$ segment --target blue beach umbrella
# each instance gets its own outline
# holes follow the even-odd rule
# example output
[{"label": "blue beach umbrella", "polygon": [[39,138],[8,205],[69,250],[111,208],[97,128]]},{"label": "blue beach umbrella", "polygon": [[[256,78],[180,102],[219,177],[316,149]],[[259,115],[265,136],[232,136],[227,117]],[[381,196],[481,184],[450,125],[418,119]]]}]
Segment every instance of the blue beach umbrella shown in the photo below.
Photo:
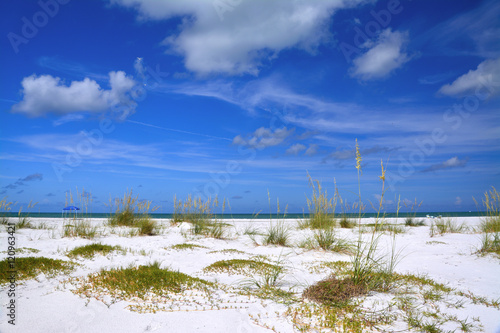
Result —
[{"label": "blue beach umbrella", "polygon": [[72,211],[70,210],[80,210],[78,207],[74,206],[68,206],[62,209],[67,211],[68,210]]},{"label": "blue beach umbrella", "polygon": [[75,206],[68,206],[64,208],[63,209],[63,214],[64,216],[64,212],[69,212],[74,211],[76,215],[76,212],[80,210],[81,209]]}]

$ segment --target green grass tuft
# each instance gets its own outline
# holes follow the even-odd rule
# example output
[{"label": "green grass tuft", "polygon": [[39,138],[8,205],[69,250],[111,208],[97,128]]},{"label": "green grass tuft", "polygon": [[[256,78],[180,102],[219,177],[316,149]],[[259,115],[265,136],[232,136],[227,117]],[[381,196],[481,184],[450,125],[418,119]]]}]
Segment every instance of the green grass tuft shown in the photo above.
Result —
[{"label": "green grass tuft", "polygon": [[86,258],[93,258],[96,254],[105,255],[112,252],[116,250],[124,250],[118,246],[112,246],[98,243],[89,244],[84,246],[80,246],[75,248],[68,253],[68,257],[76,257],[80,256]]},{"label": "green grass tuft", "polygon": [[270,245],[289,246],[290,242],[290,228],[282,221],[275,224],[271,224],[264,234],[263,243],[265,245]]},{"label": "green grass tuft", "polygon": [[177,244],[170,247],[171,249],[180,250],[192,250],[196,248],[207,248],[204,246],[194,244],[184,243],[183,243],[181,244]]},{"label": "green grass tuft", "polygon": [[419,220],[413,217],[407,217],[405,220],[405,225],[410,227],[425,226],[425,224],[424,220]]},{"label": "green grass tuft", "polygon": [[481,223],[479,227],[482,232],[487,233],[496,233],[500,232],[500,217],[494,218],[489,217],[484,220]]},{"label": "green grass tuft", "polygon": [[138,230],[138,234],[142,236],[152,236],[157,234],[158,232],[158,227],[156,221],[153,220],[149,218],[145,218],[143,217],[137,222]]},{"label": "green grass tuft", "polygon": [[315,230],[314,235],[314,239],[320,248],[326,251],[330,251],[344,253],[352,253],[352,245],[345,240],[341,239],[336,236],[335,229],[330,228],[328,229],[319,229]]},{"label": "green grass tuft", "polygon": [[[110,200],[109,207],[115,208],[115,212],[108,220],[108,226],[117,226],[138,227],[137,235],[147,235],[151,236],[157,234],[158,228],[156,222],[152,220],[149,214],[151,201],[143,200],[139,200],[137,196],[133,197],[132,190],[125,193],[123,198],[116,198],[114,202]],[[155,207],[151,210],[154,212],[158,207]],[[136,233],[131,232],[131,236]]]},{"label": "green grass tuft", "polygon": [[442,235],[446,233],[465,233],[469,231],[469,227],[464,223],[459,224],[455,222],[450,218],[441,218],[441,217],[432,222],[430,230],[430,236],[432,237],[436,235]]},{"label": "green grass tuft", "polygon": [[96,226],[92,226],[90,221],[83,220],[81,221],[74,220],[74,224],[70,224],[68,223],[64,225],[63,233],[63,237],[81,237],[87,239],[93,239],[98,235],[98,230]]},{"label": "green grass tuft", "polygon": [[12,262],[7,259],[0,261],[0,284],[9,282],[10,277],[9,275],[9,271],[16,271],[16,281],[34,278],[41,273],[52,276],[58,273],[67,273],[73,269],[73,264],[65,261],[42,257],[23,257],[15,259],[15,262]]},{"label": "green grass tuft", "polygon": [[88,294],[88,292],[106,290],[111,296],[123,299],[133,297],[144,298],[147,294],[152,293],[158,295],[163,295],[167,292],[176,293],[181,293],[188,289],[205,289],[213,284],[204,280],[190,276],[186,274],[168,269],[160,269],[160,263],[156,262],[145,266],[123,268],[107,270],[102,270],[101,272],[89,275],[87,283],[80,287],[74,292],[79,293]]},{"label": "green grass tuft", "polygon": [[270,264],[263,261],[240,259],[232,259],[230,260],[224,260],[218,261],[208,266],[203,269],[204,272],[212,272],[232,274],[251,275],[259,273],[264,273],[270,270],[276,269],[275,265]]},{"label": "green grass tuft", "polygon": [[356,221],[345,216],[342,216],[339,223],[341,228],[347,228],[351,229],[355,227],[356,225]]},{"label": "green grass tuft", "polygon": [[482,235],[481,242],[481,247],[476,251],[480,254],[494,253],[500,256],[500,232],[496,232],[494,233],[486,233]]},{"label": "green grass tuft", "polygon": [[302,223],[301,227],[307,226],[312,229],[318,229],[331,228],[336,226],[335,214],[335,210],[338,198],[338,194],[337,190],[331,199],[328,195],[327,190],[322,187],[320,181],[312,179],[312,177],[308,174],[309,185],[313,191],[311,199],[307,198],[307,203],[310,217],[306,224]]}]

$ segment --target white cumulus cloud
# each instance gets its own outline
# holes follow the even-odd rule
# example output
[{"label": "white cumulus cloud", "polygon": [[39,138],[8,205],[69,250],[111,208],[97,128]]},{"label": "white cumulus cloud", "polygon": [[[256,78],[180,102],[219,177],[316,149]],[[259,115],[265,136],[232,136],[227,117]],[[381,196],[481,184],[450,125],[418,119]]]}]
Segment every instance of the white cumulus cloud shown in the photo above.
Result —
[{"label": "white cumulus cloud", "polygon": [[392,72],[410,60],[410,56],[404,51],[409,38],[407,32],[392,31],[389,27],[380,33],[377,40],[365,43],[362,47],[369,50],[353,60],[354,66],[351,70],[351,76],[359,78],[363,80],[368,80],[384,78]]},{"label": "white cumulus cloud", "polygon": [[302,144],[298,143],[291,146],[286,150],[286,154],[291,155],[296,155],[302,151],[306,149],[306,146]]},{"label": "white cumulus cloud", "polygon": [[245,137],[240,135],[236,136],[233,140],[233,144],[238,145],[242,145],[252,147],[252,148],[263,149],[267,147],[275,146],[280,144],[295,131],[293,129],[288,130],[286,127],[276,129],[273,131],[272,129],[261,127],[252,134]]},{"label": "white cumulus cloud", "polygon": [[164,43],[168,48],[168,52],[173,52],[182,55],[187,69],[199,74],[222,73],[233,75],[247,74],[256,75],[264,64],[277,56],[280,51],[289,48],[297,48],[313,53],[321,43],[330,37],[328,23],[333,13],[338,9],[355,6],[365,0],[344,1],[340,0],[279,0],[267,1],[217,0],[213,1],[199,0],[168,1],[148,0],[112,0],[110,2],[138,10],[140,20],[163,20],[175,17],[184,17],[178,33],[166,36]]},{"label": "white cumulus cloud", "polygon": [[487,94],[500,95],[500,57],[496,59],[489,59],[481,62],[475,70],[471,70],[458,78],[450,84],[446,84],[440,88],[439,92],[445,95],[454,96],[462,96],[468,94],[475,93],[477,91],[482,94]]},{"label": "white cumulus cloud", "polygon": [[23,100],[12,107],[11,111],[15,113],[20,113],[32,117],[38,117],[50,113],[61,115],[84,111],[93,112],[100,112],[105,111],[117,105],[127,105],[127,112],[134,112],[136,104],[130,97],[129,93],[136,83],[133,79],[129,77],[122,71],[113,71],[109,73],[109,81],[110,89],[104,89],[95,81],[86,77],[81,81],[72,81],[68,86],[58,77],[54,77],[50,75],[32,75],[23,79],[21,83],[22,87]]}]

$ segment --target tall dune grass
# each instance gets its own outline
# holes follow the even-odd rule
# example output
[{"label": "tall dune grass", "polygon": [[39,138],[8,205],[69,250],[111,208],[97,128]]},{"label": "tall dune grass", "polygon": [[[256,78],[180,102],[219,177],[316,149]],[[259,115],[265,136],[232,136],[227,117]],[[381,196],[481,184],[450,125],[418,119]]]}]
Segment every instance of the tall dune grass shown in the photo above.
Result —
[{"label": "tall dune grass", "polygon": [[114,208],[114,214],[108,218],[108,224],[111,226],[125,226],[138,228],[138,235],[156,235],[158,227],[156,223],[149,214],[157,210],[158,206],[151,208],[152,202],[147,200],[139,200],[137,195],[133,196],[132,189],[131,191],[126,192],[122,198],[116,198],[114,201],[110,199],[109,207],[113,210]]},{"label": "tall dune grass", "polygon": [[269,208],[270,214],[270,225],[264,233],[263,244],[266,245],[270,245],[289,246],[291,234],[290,233],[290,227],[286,224],[285,220],[287,212],[288,206],[286,206],[282,218],[279,217],[281,213],[279,199],[277,199],[277,222],[273,224],[272,217],[271,204],[271,200],[269,190],[268,193]]},{"label": "tall dune grass", "polygon": [[219,202],[218,197],[213,198],[209,197],[204,201],[200,198],[202,197],[194,198],[190,193],[186,200],[177,199],[177,196],[174,196],[174,209],[172,221],[174,223],[182,222],[186,222],[203,225],[204,224],[209,224],[215,215],[214,210],[219,206]]},{"label": "tall dune grass", "polygon": [[8,218],[6,215],[10,212],[12,208],[13,202],[7,200],[7,197],[5,197],[0,200],[0,224],[4,225],[8,224],[9,219]]},{"label": "tall dune grass", "polygon": [[[213,198],[209,197],[204,202],[201,197],[195,198],[188,194],[188,198],[183,201],[174,196],[174,210],[173,217],[171,220],[171,224],[176,224],[180,222],[187,222],[192,224],[191,231],[192,234],[220,239],[226,238],[227,234],[226,225],[218,220],[215,212],[218,208],[220,203],[218,197]],[[229,202],[224,198],[221,205],[222,213],[223,214]]]},{"label": "tall dune grass", "polygon": [[[383,161],[381,161],[381,174],[379,177],[382,183],[381,194],[379,198],[378,207],[376,208],[377,214],[375,222],[375,226],[372,231],[368,242],[363,241],[361,231],[359,234],[356,246],[355,253],[352,258],[352,270],[350,276],[350,281],[356,285],[362,285],[370,289],[376,289],[388,285],[400,256],[400,252],[396,251],[395,243],[395,233],[393,236],[392,253],[388,254],[379,254],[378,247],[381,235],[376,231],[384,228],[384,219],[381,215],[383,211],[384,199],[386,190],[385,185],[385,177],[387,165],[384,169]],[[359,200],[358,221],[358,226],[360,227],[363,206],[361,198],[361,180],[362,170],[361,165],[362,157],[360,153],[359,146],[356,139],[356,162],[355,166],[358,174],[358,196]]]},{"label": "tall dune grass", "polygon": [[491,190],[485,192],[482,201],[483,206],[485,210],[485,216],[480,224],[479,228],[483,233],[481,240],[481,245],[478,251],[480,254],[493,253],[500,255],[500,194],[493,185]]},{"label": "tall dune grass", "polygon": [[312,178],[308,173],[308,177],[309,185],[312,189],[312,198],[307,198],[307,204],[309,212],[309,219],[306,225],[313,229],[325,229],[334,227],[336,225],[335,216],[335,211],[338,199],[338,191],[335,190],[333,197],[329,197],[327,190],[323,188],[321,182]]},{"label": "tall dune grass", "polygon": [[[491,190],[485,192],[482,200],[482,204],[484,209],[485,215],[482,222],[480,226],[480,231],[487,233],[496,232],[500,232],[500,193],[492,186]],[[476,205],[478,205],[476,200],[473,200],[476,201]]]}]

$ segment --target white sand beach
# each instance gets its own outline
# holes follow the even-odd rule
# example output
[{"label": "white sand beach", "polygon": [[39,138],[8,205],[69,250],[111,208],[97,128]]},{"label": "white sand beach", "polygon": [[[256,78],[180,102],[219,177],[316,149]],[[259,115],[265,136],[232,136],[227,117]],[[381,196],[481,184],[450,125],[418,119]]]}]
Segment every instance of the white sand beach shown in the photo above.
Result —
[{"label": "white sand beach", "polygon": [[[192,235],[189,231],[191,224],[170,225],[169,220],[156,220],[163,227],[157,236],[127,236],[126,227],[112,229],[105,225],[106,219],[92,219],[90,224],[98,226],[98,236],[92,240],[75,237],[63,237],[63,224],[69,220],[33,218],[31,224],[42,228],[17,229],[15,233],[16,258],[37,256],[79,263],[71,273],[49,277],[41,274],[34,279],[19,281],[15,289],[15,325],[9,324],[6,314],[9,301],[6,288],[2,287],[0,333],[19,332],[45,333],[54,332],[183,332],[298,332],[308,321],[313,327],[315,319],[302,318],[292,310],[313,302],[301,299],[302,290],[329,276],[332,271],[322,262],[351,261],[351,255],[316,249],[310,250],[297,246],[313,233],[310,229],[297,230],[297,220],[291,219],[281,221],[291,228],[290,247],[262,245],[260,235],[249,236],[243,232],[251,225],[263,233],[270,225],[270,220],[223,220],[229,224],[226,240]],[[395,235],[396,246],[401,252],[395,271],[402,274],[409,273],[429,278],[454,289],[439,300],[423,300],[421,294],[414,294],[414,301],[422,311],[434,311],[444,318],[456,318],[442,323],[438,327],[443,331],[461,331],[462,327],[470,327],[470,331],[496,332],[500,324],[500,309],[488,303],[500,299],[500,258],[492,254],[482,256],[475,253],[480,245],[481,234],[471,230],[482,221],[479,217],[453,218],[453,223],[466,223],[468,231],[430,236],[431,219],[425,219],[426,226],[404,227],[404,219],[386,219],[389,224],[401,224],[404,232]],[[208,295],[194,291],[185,291],[181,295],[159,298],[152,297],[148,301],[115,299],[109,295],[85,296],[73,293],[89,274],[113,268],[146,265],[155,261],[160,262],[162,268],[169,268],[211,282],[217,282],[217,286]],[[224,272],[206,272],[204,268],[220,260],[262,258],[271,263],[280,263],[286,268],[277,285],[280,289],[293,291],[298,301],[284,302],[271,298],[266,299],[237,291],[252,283],[252,277]],[[395,306],[396,294],[390,291],[386,293],[372,292],[361,298],[365,309],[379,310],[395,316],[389,325],[380,325],[372,331],[419,332],[408,328],[402,311]],[[113,246],[117,245],[126,251],[116,251],[90,259],[68,257],[68,252],[76,247],[97,242]],[[380,254],[390,253],[393,237],[390,233],[383,233],[379,242]],[[349,229],[335,228],[337,236],[355,242],[358,238],[358,228]],[[0,260],[7,258],[7,232],[0,233]],[[170,246],[185,243],[200,245],[191,249],[175,249]],[[362,224],[373,223],[374,219],[363,219]],[[428,322],[432,315],[420,317]],[[363,237],[368,238],[372,233],[364,233]],[[151,305],[150,310],[143,305],[147,303]]]}]

